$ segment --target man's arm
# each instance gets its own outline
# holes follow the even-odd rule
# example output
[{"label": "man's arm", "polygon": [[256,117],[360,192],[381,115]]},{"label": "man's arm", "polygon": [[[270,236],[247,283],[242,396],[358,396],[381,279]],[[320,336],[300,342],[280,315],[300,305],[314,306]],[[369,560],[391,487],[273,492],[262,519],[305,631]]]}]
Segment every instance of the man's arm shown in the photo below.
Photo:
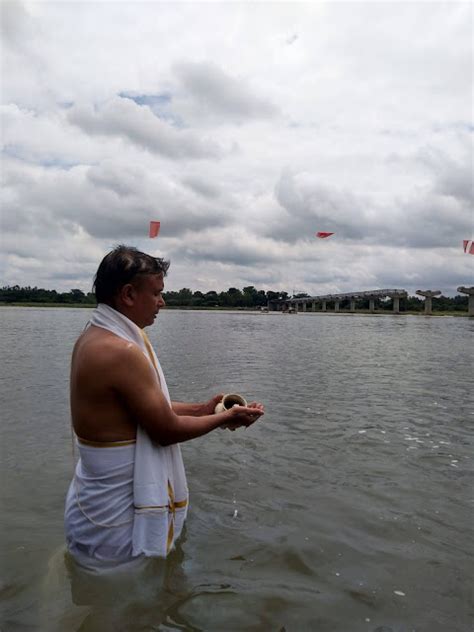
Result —
[{"label": "man's arm", "polygon": [[221,392],[208,401],[209,402],[199,403],[170,402],[174,413],[178,415],[192,416],[196,417],[213,414],[216,406],[222,399],[223,395]]},{"label": "man's arm", "polygon": [[194,417],[200,416],[200,411],[203,404],[201,403],[189,403],[171,401],[171,405],[173,412],[178,415],[196,416]]},{"label": "man's arm", "polygon": [[178,415],[168,403],[161,389],[158,385],[154,371],[147,360],[136,346],[119,347],[111,369],[111,381],[132,418],[147,431],[151,439],[164,446],[189,440],[203,435],[226,423],[240,424],[248,426],[255,422],[263,413],[263,408],[259,406],[251,407],[235,407],[228,411],[217,414],[208,414],[196,417],[189,415]]}]

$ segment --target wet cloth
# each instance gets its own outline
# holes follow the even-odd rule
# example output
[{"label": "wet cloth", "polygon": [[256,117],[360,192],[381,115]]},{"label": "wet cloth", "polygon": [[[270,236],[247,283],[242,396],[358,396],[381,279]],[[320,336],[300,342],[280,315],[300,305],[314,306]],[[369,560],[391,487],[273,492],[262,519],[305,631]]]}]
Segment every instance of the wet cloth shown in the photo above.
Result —
[{"label": "wet cloth", "polygon": [[[179,445],[161,446],[151,441],[145,430],[138,424],[136,442],[133,446],[118,446],[102,447],[108,444],[85,445],[90,442],[79,441],[80,458],[69,491],[66,504],[66,533],[69,550],[83,553],[97,559],[113,559],[125,557],[148,556],[166,557],[182,531],[188,508],[188,491],[185,472]],[[155,370],[157,382],[167,400],[171,404],[168,388],[159,362],[146,335],[137,325],[120,313],[105,304],[98,304],[88,324],[106,329],[116,335],[137,345]]]},{"label": "wet cloth", "polygon": [[67,546],[71,554],[86,567],[90,560],[122,562],[130,559],[133,555],[132,541],[134,516],[133,482],[136,445],[134,441],[112,444],[107,443],[100,447],[88,442],[77,441],[79,458],[66,500],[65,522]]}]

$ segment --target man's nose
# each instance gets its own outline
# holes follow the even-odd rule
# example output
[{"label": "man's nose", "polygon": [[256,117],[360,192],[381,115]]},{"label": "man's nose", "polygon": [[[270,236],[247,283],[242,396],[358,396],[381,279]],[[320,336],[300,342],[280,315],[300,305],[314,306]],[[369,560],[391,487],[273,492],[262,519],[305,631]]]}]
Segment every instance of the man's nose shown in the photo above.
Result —
[{"label": "man's nose", "polygon": [[166,306],[166,303],[163,297],[160,297],[160,308]]}]

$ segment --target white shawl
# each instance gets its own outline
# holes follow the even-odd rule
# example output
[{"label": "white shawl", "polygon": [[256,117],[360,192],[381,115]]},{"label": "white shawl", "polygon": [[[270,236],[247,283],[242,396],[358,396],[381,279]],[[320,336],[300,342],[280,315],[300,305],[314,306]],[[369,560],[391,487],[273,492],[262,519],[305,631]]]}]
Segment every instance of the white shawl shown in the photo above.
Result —
[{"label": "white shawl", "polygon": [[[153,442],[143,428],[138,423],[135,456],[133,489],[135,510],[132,539],[134,557],[140,555],[166,557],[181,533],[187,513],[188,503],[188,491],[185,472],[179,445],[175,444],[163,447]],[[94,311],[89,324],[105,329],[120,337],[137,345],[154,368],[157,378],[157,383],[171,406],[171,401],[164,375],[157,357],[145,333],[134,323],[122,314],[101,302]]]}]

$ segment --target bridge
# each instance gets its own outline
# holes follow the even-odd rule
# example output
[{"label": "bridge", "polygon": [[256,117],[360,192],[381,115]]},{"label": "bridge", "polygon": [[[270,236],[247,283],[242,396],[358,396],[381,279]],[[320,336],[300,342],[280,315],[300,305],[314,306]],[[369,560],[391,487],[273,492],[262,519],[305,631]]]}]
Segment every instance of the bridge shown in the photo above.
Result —
[{"label": "bridge", "polygon": [[300,311],[307,312],[309,304],[311,307],[311,311],[316,311],[316,304],[321,303],[321,311],[326,313],[328,303],[334,304],[334,312],[339,312],[341,300],[350,300],[349,312],[356,312],[355,305],[357,299],[369,299],[369,312],[375,313],[375,299],[388,297],[393,299],[393,313],[399,313],[400,309],[400,298],[405,298],[409,295],[405,289],[378,289],[376,290],[362,291],[334,294],[329,294],[309,297],[289,298],[282,300],[269,301],[268,308],[271,311],[281,311],[285,312],[292,311],[296,312]]}]

